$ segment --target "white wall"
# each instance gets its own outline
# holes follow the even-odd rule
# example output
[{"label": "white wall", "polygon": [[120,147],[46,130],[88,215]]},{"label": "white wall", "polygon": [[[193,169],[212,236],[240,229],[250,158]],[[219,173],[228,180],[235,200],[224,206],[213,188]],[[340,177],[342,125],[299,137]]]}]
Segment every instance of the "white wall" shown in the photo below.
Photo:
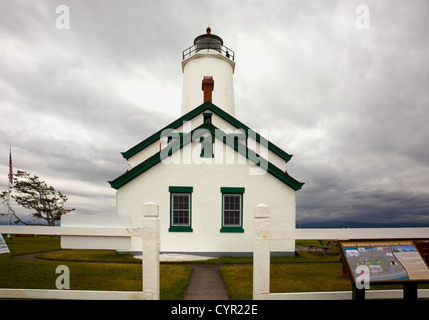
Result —
[{"label": "white wall", "polygon": [[[268,173],[261,175],[251,175],[250,169],[257,167],[243,158],[238,162],[243,164],[168,164],[160,163],[125,185],[117,191],[117,215],[131,217],[131,226],[140,226],[141,212],[143,204],[147,202],[154,202],[159,205],[161,225],[161,252],[253,252],[253,219],[254,207],[262,202],[271,206],[272,224],[281,227],[295,228],[295,191]],[[243,223],[244,233],[220,233],[222,197],[220,187],[245,187],[245,192],[243,196]],[[169,232],[170,222],[170,197],[169,186],[192,186],[192,224],[193,232]],[[193,152],[200,152],[200,142],[193,142],[171,157],[172,161],[178,160],[182,154]],[[278,243],[273,240],[272,251],[294,251],[294,242],[289,240]],[[132,241],[131,251],[137,251],[142,250],[139,241]],[[211,161],[211,158],[203,160]]]}]

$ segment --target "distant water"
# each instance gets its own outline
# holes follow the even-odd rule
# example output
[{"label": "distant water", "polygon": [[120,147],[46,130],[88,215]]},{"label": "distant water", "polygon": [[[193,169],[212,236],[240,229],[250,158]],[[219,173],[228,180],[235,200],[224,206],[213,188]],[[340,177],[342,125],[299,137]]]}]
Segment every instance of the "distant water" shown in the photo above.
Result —
[{"label": "distant water", "polygon": [[301,228],[399,228],[422,227],[429,227],[429,222],[423,223],[412,222],[402,223],[384,223],[374,222],[370,223],[366,222],[346,221],[337,220],[333,221],[310,221],[306,222],[304,219],[301,224]]}]

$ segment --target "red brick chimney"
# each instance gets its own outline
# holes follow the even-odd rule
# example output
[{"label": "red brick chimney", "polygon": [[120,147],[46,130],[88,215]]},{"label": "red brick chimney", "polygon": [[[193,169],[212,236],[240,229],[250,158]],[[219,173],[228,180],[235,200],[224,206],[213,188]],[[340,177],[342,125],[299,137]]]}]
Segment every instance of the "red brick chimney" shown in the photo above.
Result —
[{"label": "red brick chimney", "polygon": [[204,93],[204,98],[203,103],[209,101],[207,102],[212,102],[212,92],[214,89],[214,81],[212,76],[204,76],[204,78],[202,81],[202,89]]}]

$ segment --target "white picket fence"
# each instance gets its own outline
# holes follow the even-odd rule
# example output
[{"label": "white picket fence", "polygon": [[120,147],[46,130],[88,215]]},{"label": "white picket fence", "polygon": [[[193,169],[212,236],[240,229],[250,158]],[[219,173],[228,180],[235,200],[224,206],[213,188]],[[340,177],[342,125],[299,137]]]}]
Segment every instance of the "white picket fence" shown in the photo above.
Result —
[{"label": "white picket fence", "polygon": [[143,280],[142,291],[101,291],[79,290],[18,289],[0,289],[0,298],[54,299],[102,300],[127,300],[131,299],[154,300],[160,300],[159,263],[160,239],[159,209],[158,205],[151,203],[146,203],[143,207],[143,218],[141,228],[125,228],[121,227],[117,228],[95,227],[60,227],[38,226],[0,226],[0,234],[21,234],[52,235],[82,237],[141,237],[143,248],[142,270]]},{"label": "white picket fence", "polygon": [[[338,240],[367,239],[429,239],[429,228],[366,228],[344,229],[315,229],[271,228],[270,223],[270,208],[268,205],[260,204],[255,209],[254,221],[255,225],[255,239],[253,259],[253,300],[337,300],[352,299],[352,291],[322,292],[275,293],[270,293],[270,240],[302,240],[307,239],[330,240],[334,239]],[[403,290],[367,290],[365,294],[365,299],[382,299],[403,298]],[[429,289],[418,289],[418,298],[429,298]]]},{"label": "white picket fence", "polygon": [[[140,237],[142,241],[142,249],[143,253],[142,268],[143,280],[142,291],[105,291],[71,290],[23,289],[0,289],[0,298],[56,299],[101,300],[126,300],[130,299],[159,300],[160,296],[159,266],[160,240],[159,206],[153,203],[148,203],[143,206],[143,218],[141,228],[108,227],[63,227],[27,226],[0,226],[0,234],[26,234],[86,237]],[[261,203],[255,209],[254,221],[255,225],[255,237],[253,257],[253,300],[319,300],[333,300],[352,299],[352,291],[280,293],[270,293],[270,240],[290,240],[317,239],[321,240],[346,239],[429,239],[429,228],[403,228],[315,229],[270,228],[270,207]],[[366,299],[382,299],[403,298],[403,290],[367,290]],[[419,289],[418,298],[429,298],[429,289]]]}]

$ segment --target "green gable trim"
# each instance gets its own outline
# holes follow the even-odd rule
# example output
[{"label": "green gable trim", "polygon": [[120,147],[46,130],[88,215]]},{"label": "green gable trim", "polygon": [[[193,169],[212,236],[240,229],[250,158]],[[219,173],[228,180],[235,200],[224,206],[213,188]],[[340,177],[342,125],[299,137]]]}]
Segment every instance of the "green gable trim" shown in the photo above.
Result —
[{"label": "green gable trim", "polygon": [[304,183],[298,181],[269,162],[261,157],[256,153],[242,145],[229,141],[232,139],[224,139],[228,135],[211,124],[203,124],[187,134],[183,135],[183,138],[171,145],[169,152],[165,152],[165,148],[138,165],[117,178],[109,182],[112,188],[116,189],[120,188],[154,166],[170,155],[172,153],[181,149],[186,145],[191,142],[191,138],[196,139],[206,133],[205,129],[209,131],[213,136],[244,156],[256,165],[261,166],[261,162],[268,173],[269,173],[290,187],[295,190],[301,189]]},{"label": "green gable trim", "polygon": [[[169,156],[173,153],[181,149],[186,145],[191,142],[192,135],[196,130],[201,129],[207,126],[209,124],[203,124],[191,132],[183,135],[180,140],[175,142],[168,148],[168,152],[165,152],[165,148],[158,152],[130,170],[125,173],[114,180],[108,181],[112,188],[117,189],[121,187],[134,179],[144,172],[156,165]],[[200,130],[200,134],[201,136],[204,132]],[[200,138],[198,136],[193,138]]]},{"label": "green gable trim", "polygon": [[152,135],[138,144],[127,151],[121,153],[124,158],[128,159],[136,154],[148,146],[157,141],[161,138],[161,134],[166,131],[164,130],[170,129],[172,131],[183,125],[183,122],[188,121],[195,117],[208,107],[202,107],[212,103],[207,102],[192,110],[186,114],[171,123],[162,129]]},{"label": "green gable trim", "polygon": [[[209,110],[217,115],[232,125],[239,129],[243,129],[248,137],[250,130],[252,137],[256,137],[257,141],[261,141],[265,140],[257,133],[241,122],[210,102],[206,102],[179,118],[141,142],[127,151],[121,153],[124,158],[128,159],[136,154],[148,146],[160,139],[163,132],[168,129],[174,130],[181,126],[185,121],[189,121],[202,112]],[[287,162],[293,157],[274,144],[268,141],[268,149]],[[204,114],[208,114],[206,111]]]}]

